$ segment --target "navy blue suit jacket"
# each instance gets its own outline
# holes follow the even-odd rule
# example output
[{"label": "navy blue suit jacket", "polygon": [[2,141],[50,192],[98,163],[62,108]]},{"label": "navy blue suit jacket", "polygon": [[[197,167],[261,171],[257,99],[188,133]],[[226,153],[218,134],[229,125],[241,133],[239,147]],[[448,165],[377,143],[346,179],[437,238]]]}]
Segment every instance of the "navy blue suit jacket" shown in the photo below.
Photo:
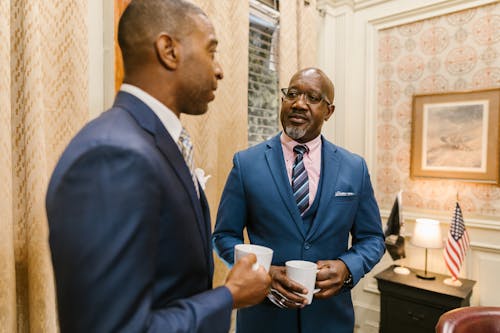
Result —
[{"label": "navy blue suit jacket", "polygon": [[69,144],[59,161],[51,179],[47,194],[46,205],[50,231],[50,242],[56,282],[59,315],[61,331],[75,333],[82,332],[228,332],[233,299],[227,287],[212,289],[213,261],[210,239],[210,221],[208,205],[204,193],[198,198],[189,171],[177,146],[152,110],[136,97],[120,91],[112,108],[84,127]]},{"label": "navy blue suit jacket", "polygon": [[[243,230],[245,226],[251,243],[267,246],[274,250],[272,265],[284,266],[287,260],[301,259],[311,261],[340,259],[347,265],[356,284],[381,258],[385,249],[380,215],[373,191],[365,161],[360,157],[334,145],[322,138],[321,192],[317,193],[319,204],[311,228],[306,233],[288,178],[279,135],[271,139],[235,155],[233,168],[228,178],[220,203],[213,239],[216,251],[230,266],[233,262],[234,245],[243,242]],[[325,300],[313,299],[313,303],[301,310],[280,309],[267,300],[256,306],[237,311],[237,333],[257,332],[264,333],[286,332],[291,333],[341,333],[352,332],[354,327],[354,316],[350,290],[345,290],[340,294]],[[352,235],[352,246],[349,245],[349,235]]]}]

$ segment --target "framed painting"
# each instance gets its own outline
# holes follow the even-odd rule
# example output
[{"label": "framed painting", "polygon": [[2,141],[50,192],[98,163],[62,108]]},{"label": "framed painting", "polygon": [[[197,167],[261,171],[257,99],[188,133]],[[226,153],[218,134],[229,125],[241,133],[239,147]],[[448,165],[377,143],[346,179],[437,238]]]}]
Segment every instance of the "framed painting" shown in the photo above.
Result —
[{"label": "framed painting", "polygon": [[500,88],[487,90],[420,95],[413,96],[411,163],[410,177],[425,177],[446,178],[485,183],[499,184],[499,134]]}]

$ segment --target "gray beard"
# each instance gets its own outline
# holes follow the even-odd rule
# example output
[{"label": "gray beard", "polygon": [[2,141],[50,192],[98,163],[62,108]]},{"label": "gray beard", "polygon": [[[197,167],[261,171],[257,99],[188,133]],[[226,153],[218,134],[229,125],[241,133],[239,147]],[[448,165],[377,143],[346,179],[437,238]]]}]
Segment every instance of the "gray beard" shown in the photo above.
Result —
[{"label": "gray beard", "polygon": [[292,126],[289,126],[285,128],[285,133],[291,138],[296,141],[301,138],[306,134],[307,130],[305,129],[300,128]]}]

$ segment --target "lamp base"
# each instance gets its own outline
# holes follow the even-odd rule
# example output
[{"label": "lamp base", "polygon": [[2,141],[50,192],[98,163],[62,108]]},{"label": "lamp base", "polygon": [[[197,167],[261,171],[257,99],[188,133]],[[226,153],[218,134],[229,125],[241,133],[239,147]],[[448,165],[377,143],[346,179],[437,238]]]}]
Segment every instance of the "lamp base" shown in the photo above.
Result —
[{"label": "lamp base", "polygon": [[436,278],[435,276],[424,274],[417,274],[416,276],[421,279],[428,280],[435,280]]}]

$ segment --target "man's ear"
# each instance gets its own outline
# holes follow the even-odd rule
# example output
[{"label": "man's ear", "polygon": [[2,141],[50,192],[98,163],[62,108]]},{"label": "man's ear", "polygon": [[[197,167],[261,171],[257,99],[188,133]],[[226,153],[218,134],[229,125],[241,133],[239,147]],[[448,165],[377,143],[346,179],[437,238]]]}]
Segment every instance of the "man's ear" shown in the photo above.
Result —
[{"label": "man's ear", "polygon": [[168,69],[172,70],[177,68],[179,60],[179,50],[180,46],[178,42],[173,39],[172,37],[165,33],[161,33],[156,39],[154,45],[155,43],[155,48],[159,61]]},{"label": "man's ear", "polygon": [[328,110],[326,115],[325,116],[324,121],[327,121],[333,114],[335,110],[335,105],[333,104],[327,106],[327,110]]}]

